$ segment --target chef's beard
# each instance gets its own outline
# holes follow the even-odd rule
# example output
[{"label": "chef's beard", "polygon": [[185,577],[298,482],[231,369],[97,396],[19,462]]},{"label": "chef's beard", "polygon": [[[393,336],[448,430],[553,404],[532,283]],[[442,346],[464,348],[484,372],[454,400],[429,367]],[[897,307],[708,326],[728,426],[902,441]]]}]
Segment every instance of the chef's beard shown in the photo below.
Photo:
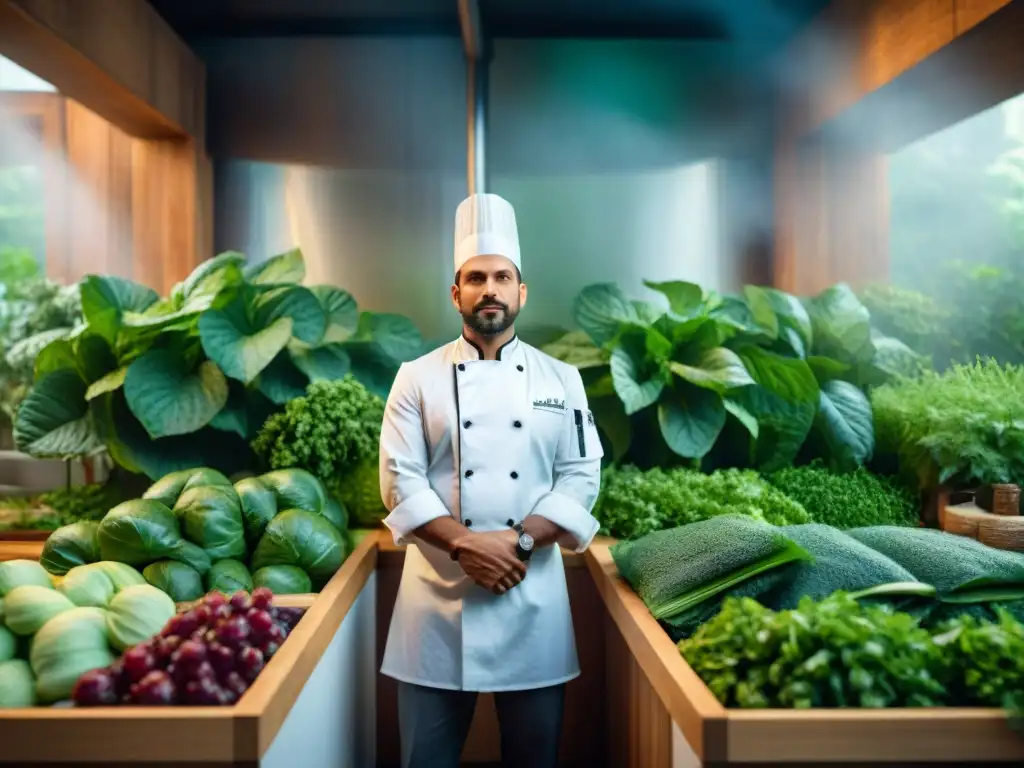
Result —
[{"label": "chef's beard", "polygon": [[[498,336],[513,325],[519,313],[518,303],[514,308],[501,302],[493,301],[483,302],[479,304],[469,312],[463,311],[462,314],[465,324],[474,331],[483,336]],[[499,307],[502,311],[492,316],[482,315],[482,310],[488,307]]]}]

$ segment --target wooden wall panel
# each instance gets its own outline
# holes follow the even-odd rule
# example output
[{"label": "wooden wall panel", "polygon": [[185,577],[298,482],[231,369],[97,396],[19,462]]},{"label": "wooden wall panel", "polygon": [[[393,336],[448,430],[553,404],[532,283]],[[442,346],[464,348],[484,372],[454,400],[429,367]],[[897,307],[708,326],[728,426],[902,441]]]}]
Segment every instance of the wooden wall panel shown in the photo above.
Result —
[{"label": "wooden wall panel", "polygon": [[109,274],[129,278],[133,277],[132,198],[132,139],[101,117],[69,98],[66,102],[67,123],[66,128],[67,157],[68,239],[65,263],[60,274],[66,282],[77,281],[87,274]]}]

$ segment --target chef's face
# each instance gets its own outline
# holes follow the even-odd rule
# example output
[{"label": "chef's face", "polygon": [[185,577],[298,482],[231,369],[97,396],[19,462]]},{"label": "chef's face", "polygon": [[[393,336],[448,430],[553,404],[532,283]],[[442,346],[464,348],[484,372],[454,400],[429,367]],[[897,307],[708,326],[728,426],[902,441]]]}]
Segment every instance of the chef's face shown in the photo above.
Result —
[{"label": "chef's face", "polygon": [[527,290],[514,264],[503,256],[476,256],[465,263],[456,278],[456,283],[452,288],[453,301],[468,327],[484,336],[494,336],[500,334],[512,326],[527,298]]}]

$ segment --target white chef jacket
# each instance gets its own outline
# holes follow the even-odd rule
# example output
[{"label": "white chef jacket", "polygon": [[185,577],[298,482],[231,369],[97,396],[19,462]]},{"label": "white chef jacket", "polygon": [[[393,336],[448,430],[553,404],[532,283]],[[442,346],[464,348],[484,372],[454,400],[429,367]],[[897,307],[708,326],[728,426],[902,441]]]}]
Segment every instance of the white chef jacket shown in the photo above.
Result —
[{"label": "white chef jacket", "polygon": [[383,659],[382,673],[398,680],[437,688],[489,692],[543,687],[563,683],[580,674],[561,552],[557,545],[534,550],[524,581],[506,593],[498,596],[475,584],[446,552],[411,535],[415,528],[449,513],[474,531],[499,531],[533,513],[549,519],[573,537],[567,544],[584,552],[600,526],[590,513],[599,491],[602,448],[578,370],[515,338],[503,347],[494,361],[487,361],[470,341],[461,338],[401,367],[388,397],[380,441],[381,498],[390,513],[384,521],[398,545],[409,545]]}]

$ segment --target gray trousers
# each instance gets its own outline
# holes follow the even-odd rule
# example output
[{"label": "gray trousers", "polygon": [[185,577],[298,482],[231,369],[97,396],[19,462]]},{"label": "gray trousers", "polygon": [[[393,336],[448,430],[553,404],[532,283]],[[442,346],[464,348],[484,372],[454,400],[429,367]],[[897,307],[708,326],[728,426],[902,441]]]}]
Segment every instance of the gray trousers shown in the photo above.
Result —
[{"label": "gray trousers", "polygon": [[[477,702],[477,692],[445,690],[398,682],[398,707],[402,762],[402,768],[458,768]],[[565,684],[531,690],[500,692],[494,694],[500,731],[502,764],[506,768],[557,768],[563,716]]]}]

